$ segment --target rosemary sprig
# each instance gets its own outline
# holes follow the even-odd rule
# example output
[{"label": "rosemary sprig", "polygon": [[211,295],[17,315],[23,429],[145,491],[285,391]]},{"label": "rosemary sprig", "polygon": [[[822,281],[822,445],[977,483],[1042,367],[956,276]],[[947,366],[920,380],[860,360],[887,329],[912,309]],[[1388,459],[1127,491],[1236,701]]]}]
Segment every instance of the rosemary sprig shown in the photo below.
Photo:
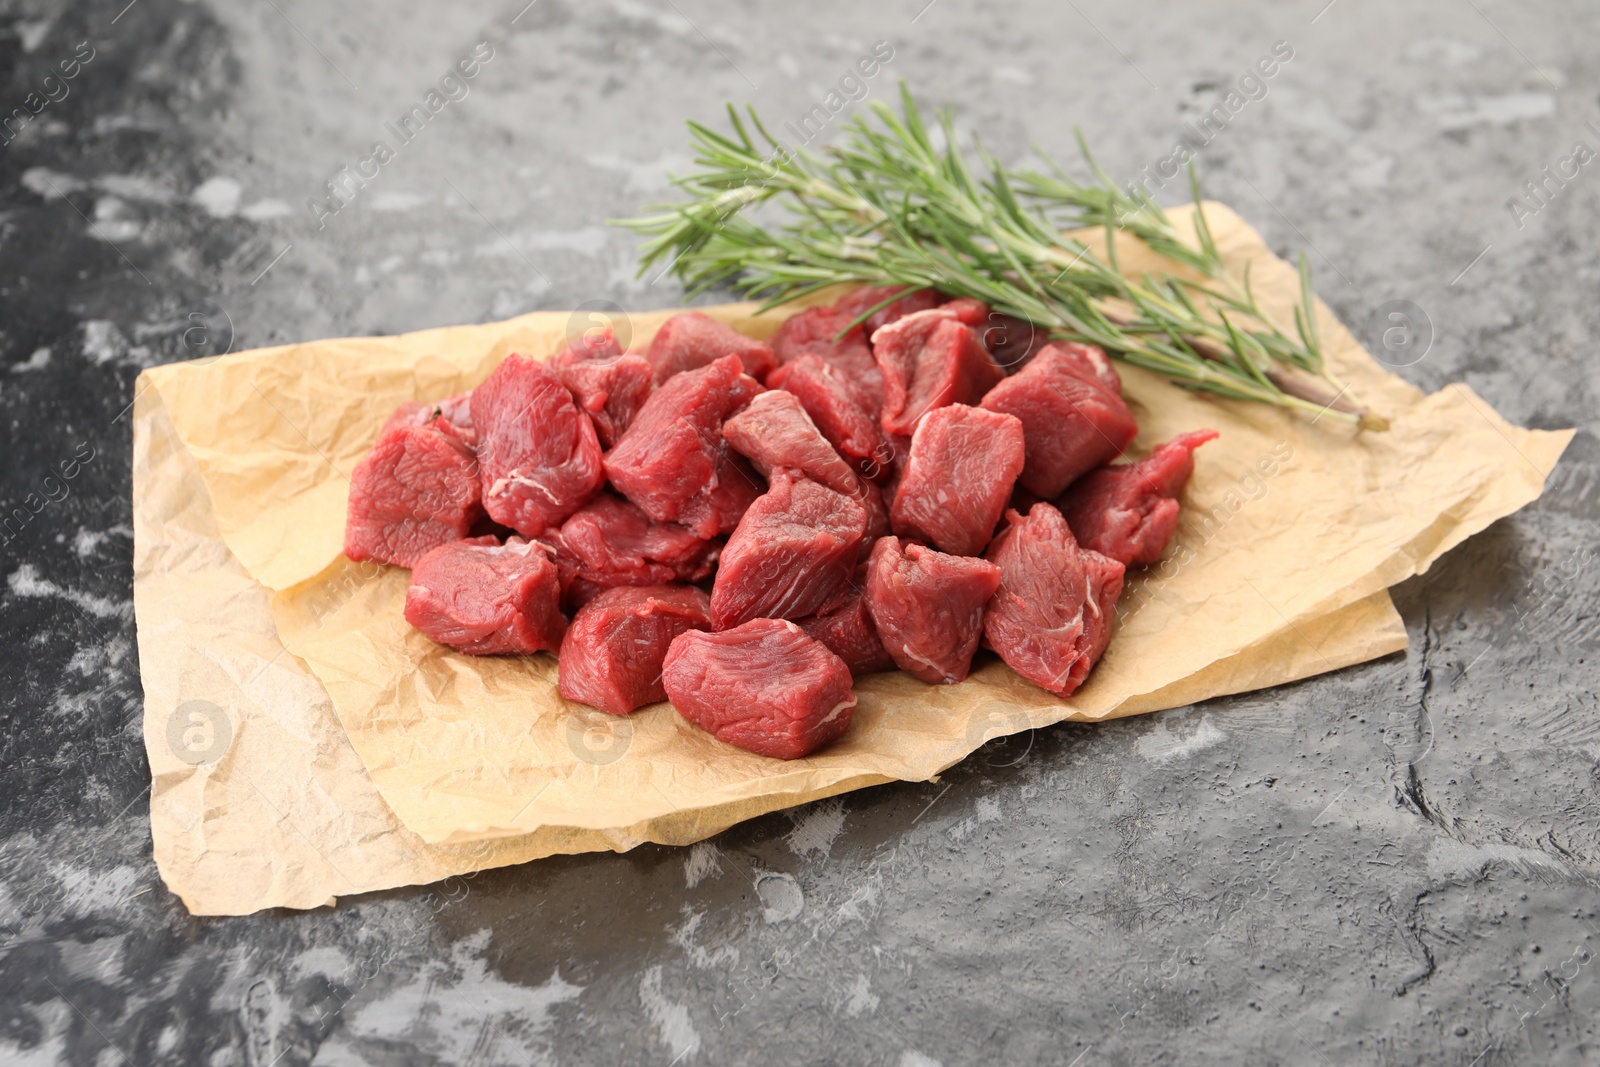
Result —
[{"label": "rosemary sprig", "polygon": [[[1207,221],[1192,159],[1186,169],[1195,210],[1193,214],[1194,244],[1182,239],[1173,223],[1141,186],[1119,187],[1093,157],[1080,131],[1075,130],[1079,151],[1097,183],[1079,183],[1035,147],[1035,151],[1051,170],[1048,174],[1026,169],[1017,175],[1017,185],[1046,211],[1051,220],[1062,227],[1110,226],[1130,232],[1163,257],[1183,265],[1217,283],[1218,288],[1178,278],[1178,284],[1209,300],[1219,311],[1225,308],[1266,328],[1255,336],[1276,357],[1318,374],[1326,374],[1320,347],[1314,333],[1314,298],[1309,285],[1308,261],[1301,255],[1302,303],[1296,310],[1297,333],[1291,334],[1282,322],[1260,306],[1250,285],[1249,264],[1237,281],[1228,272]],[[1301,324],[1311,322],[1313,333],[1309,337]]]},{"label": "rosemary sprig", "polygon": [[[925,287],[982,300],[999,312],[1035,323],[1056,338],[1090,342],[1190,389],[1298,409],[1377,428],[1382,423],[1345,399],[1346,390],[1323,372],[1308,276],[1302,263],[1304,309],[1297,308],[1294,336],[1265,316],[1248,284],[1229,279],[1201,211],[1196,212],[1196,245],[1181,241],[1168,217],[1148,199],[1121,191],[1086,153],[1101,184],[1083,187],[1058,170],[1054,176],[1010,172],[979,144],[971,158],[960,148],[949,112],[940,112],[934,135],[902,82],[900,114],[881,102],[844,127],[844,141],[821,155],[789,149],[769,134],[752,108],[745,119],[730,105],[731,136],[690,122],[695,172],[673,180],[687,198],[643,217],[617,221],[645,236],[640,274],[662,261],[693,293],[728,284],[773,307],[843,281]],[[1124,230],[1216,284],[1197,283],[1164,273],[1129,279],[1117,268],[1115,239]],[[1100,224],[1107,234],[1104,252],[1063,234],[1050,206],[1074,209],[1076,224]],[[782,208],[782,219],[767,225],[751,217],[752,210],[769,204]]]}]

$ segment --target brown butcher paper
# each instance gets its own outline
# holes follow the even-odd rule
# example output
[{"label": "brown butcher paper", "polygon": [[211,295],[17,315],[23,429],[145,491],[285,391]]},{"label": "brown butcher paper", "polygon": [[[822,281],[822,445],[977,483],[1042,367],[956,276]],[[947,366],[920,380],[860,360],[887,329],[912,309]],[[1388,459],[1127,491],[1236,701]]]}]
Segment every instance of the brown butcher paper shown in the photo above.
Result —
[{"label": "brown butcher paper", "polygon": [[[1342,422],[1194,395],[1133,367],[1121,369],[1141,429],[1134,456],[1181,431],[1210,426],[1222,435],[1199,451],[1178,533],[1164,563],[1131,576],[1114,641],[1085,687],[1065,702],[1021,680],[991,656],[961,686],[933,687],[896,672],[861,679],[856,720],[842,741],[806,759],[784,763],[718,744],[661,704],[618,720],[559,698],[554,657],[469,658],[430,643],[402,620],[407,571],[346,561],[340,553],[349,474],[400,401],[439,399],[477,384],[510,351],[545,357],[565,341],[572,317],[544,312],[501,323],[291,345],[145,371],[135,412],[135,603],[146,695],[145,732],[153,769],[152,825],[161,873],[195,913],[238,913],[276,905],[308,908],[345,895],[560,853],[699,840],[748,817],[871,784],[929,778],[993,736],[1068,719],[1091,720],[1141,713],[1294,680],[1403,649],[1406,635],[1385,592],[1468,536],[1536,498],[1571,434],[1512,427],[1462,384],[1426,396],[1382,369],[1324,307],[1318,311],[1329,364],[1361,400],[1393,423],[1387,432],[1356,432]],[[1207,204],[1207,219],[1235,273],[1248,261],[1261,303],[1285,313],[1297,297],[1297,275],[1225,206]],[[758,317],[750,304],[701,309],[757,336],[768,336],[791,308]],[[626,326],[637,346],[673,311],[634,315]],[[1119,243],[1122,267],[1136,273],[1157,264],[1145,249]]]}]

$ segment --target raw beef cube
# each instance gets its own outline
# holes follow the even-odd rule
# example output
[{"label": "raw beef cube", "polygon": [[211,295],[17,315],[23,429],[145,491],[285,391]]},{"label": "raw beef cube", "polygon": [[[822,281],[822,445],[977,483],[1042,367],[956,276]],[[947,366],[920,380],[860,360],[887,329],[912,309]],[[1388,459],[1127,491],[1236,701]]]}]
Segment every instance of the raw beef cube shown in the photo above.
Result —
[{"label": "raw beef cube", "polygon": [[[869,412],[876,413],[882,401],[883,389],[882,377],[864,332],[860,326],[847,328],[854,317],[832,308],[818,307],[801,311],[783,322],[773,339],[773,349],[780,364],[787,365],[806,355],[814,355],[837,370],[863,398],[863,404]],[[836,341],[841,331],[847,331]]]},{"label": "raw beef cube", "polygon": [[458,438],[430,424],[420,425],[391,418],[370,453],[353,468],[348,506],[344,553],[353,561],[373,560],[410,567],[434,547],[465,538],[482,513],[478,469],[472,450]]},{"label": "raw beef cube", "polygon": [[757,618],[799,618],[835,606],[850,588],[867,522],[866,510],[853,497],[839,493],[785,469],[778,469],[767,493],[751,505],[724,547],[711,592],[711,614],[714,630],[724,630]]},{"label": "raw beef cube", "polygon": [[810,636],[824,644],[844,661],[854,677],[894,669],[894,663],[879,638],[867,611],[864,592],[851,593],[841,605],[827,612],[797,620],[797,624]]},{"label": "raw beef cube", "polygon": [[747,409],[724,424],[724,436],[735,449],[748,457],[759,471],[770,478],[775,470],[787,468],[840,493],[853,497],[865,510],[868,522],[859,552],[863,560],[870,551],[872,542],[890,531],[889,513],[881,491],[874,483],[857,474],[822,436],[794,395],[776,388],[759,395]]},{"label": "raw beef cube", "polygon": [[980,343],[976,331],[942,307],[907,316],[878,330],[872,337],[874,356],[883,375],[884,397],[880,420],[886,433],[908,435],[914,432],[918,420],[931,411],[951,403],[976,405],[988,390],[1004,378],[1004,373]]},{"label": "raw beef cube", "polygon": [[858,480],[856,474],[821,433],[798,399],[793,394],[780,390],[770,390],[756,396],[745,409],[723,424],[723,436],[736,451],[749,458],[758,471],[769,477],[776,468],[790,468],[840,493],[854,494]]},{"label": "raw beef cube", "polygon": [[1022,424],[1014,417],[960,404],[935,409],[921,421],[912,439],[907,462],[894,494],[890,522],[896,534],[926,541],[947,552],[970,556],[978,555],[991,538],[1024,463],[1024,434]]},{"label": "raw beef cube", "polygon": [[613,715],[624,715],[641,706],[667,699],[662,680],[662,665],[669,646],[684,631],[709,629],[709,601],[704,591],[688,586],[658,585],[612,588],[594,598],[576,613],[559,648],[559,691],[564,698],[588,704]]},{"label": "raw beef cube", "polygon": [[885,466],[883,435],[876,418],[876,408],[838,369],[816,356],[806,355],[778,368],[767,380],[772,388],[786,391],[796,396],[823,436],[843,456],[853,462],[870,477]]},{"label": "raw beef cube", "polygon": [[903,547],[898,538],[891,536],[878,540],[869,561],[865,596],[867,608],[877,634],[891,658],[901,668],[932,684],[954,684],[965,679],[982,633],[985,606],[1000,584],[1000,568],[982,559],[950,555],[913,543]]},{"label": "raw beef cube", "polygon": [[716,634],[690,630],[674,640],[666,656],[663,677],[666,692],[681,715],[725,742],[758,754],[783,759],[800,758],[842,735],[848,729],[856,702],[850,672],[844,661],[790,621],[758,619]]},{"label": "raw beef cube", "polygon": [[635,505],[610,493],[604,493],[566,520],[559,530],[547,532],[543,539],[553,547],[569,605],[584,604],[596,591],[617,586],[642,586],[701,581],[710,575],[717,553],[717,545],[676,524],[655,522]]},{"label": "raw beef cube", "polygon": [[678,522],[705,539],[733,530],[747,507],[764,491],[761,481],[745,460],[732,451],[722,436],[722,424],[763,390],[760,384],[742,372],[739,357],[729,355],[699,369],[674,375],[648,398],[623,437],[605,459],[605,470],[615,487],[657,522]]},{"label": "raw beef cube", "polygon": [[1194,470],[1193,449],[1218,436],[1213,429],[1188,432],[1156,447],[1148,457],[1135,463],[1099,468],[1076,481],[1057,503],[1080,544],[1126,565],[1158,563],[1176,528],[1180,509],[1176,498]]},{"label": "raw beef cube", "polygon": [[1009,527],[993,542],[985,556],[1000,569],[1001,581],[983,622],[986,640],[1019,675],[1058,695],[1068,696],[1080,686],[1108,644],[1125,570],[1120,562],[1079,546],[1061,513],[1049,503],[1038,503],[1024,517],[1013,511],[1008,514]]},{"label": "raw beef cube", "polygon": [[557,375],[573,395],[578,405],[593,421],[598,439],[603,448],[613,447],[626,429],[650,392],[653,372],[649,362],[642,356],[623,353],[608,328],[591,342],[585,339],[570,344],[553,358],[552,365]]},{"label": "raw beef cube", "polygon": [[405,620],[434,641],[473,655],[526,654],[543,650],[556,651],[567,625],[559,609],[559,583],[556,569],[540,544],[515,540],[499,546],[491,536],[453,542],[428,552],[414,567],[404,609]]},{"label": "raw beef cube", "polygon": [[730,354],[740,357],[744,373],[761,381],[777,364],[772,348],[700,312],[690,311],[675,316],[663,323],[652,340],[648,350],[648,358],[654,369],[654,383],[658,385],[679,372],[698,369]]},{"label": "raw beef cube", "polygon": [[1041,498],[1052,499],[1083,474],[1122,453],[1137,433],[1136,421],[1112,383],[1116,374],[1099,350],[1079,345],[1052,344],[1039,351],[1022,370],[995,386],[982,400],[982,408],[1014,415],[1022,421],[1026,442],[1026,461],[1021,478],[1022,484]]},{"label": "raw beef cube", "polygon": [[[942,305],[949,299],[943,294],[931,289],[911,289],[905,286],[866,286],[848,293],[832,306],[850,322],[871,308],[877,308],[861,325],[868,338],[879,328],[906,315]],[[889,298],[895,298],[888,304],[877,307]]]},{"label": "raw beef cube", "polygon": [[575,405],[572,395],[549,365],[511,353],[474,392],[470,402],[472,422],[479,434],[478,456],[485,508],[493,519],[531,538],[558,524],[593,497],[605,480],[600,447],[591,419]]}]

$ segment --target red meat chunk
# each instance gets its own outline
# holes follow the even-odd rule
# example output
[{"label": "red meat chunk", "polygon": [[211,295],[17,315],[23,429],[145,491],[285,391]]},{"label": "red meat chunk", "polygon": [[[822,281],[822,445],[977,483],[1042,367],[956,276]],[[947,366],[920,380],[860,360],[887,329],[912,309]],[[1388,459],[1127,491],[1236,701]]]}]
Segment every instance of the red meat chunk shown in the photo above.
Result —
[{"label": "red meat chunk", "polygon": [[758,471],[769,477],[776,468],[790,468],[837,492],[851,494],[855,492],[858,480],[856,474],[821,433],[798,399],[793,394],[780,390],[770,390],[756,396],[745,409],[723,423],[723,436],[736,451],[749,458]]},{"label": "red meat chunk", "polygon": [[681,715],[725,742],[758,754],[783,759],[801,758],[847,732],[856,702],[850,672],[843,660],[790,621],[758,619],[719,633],[688,631],[676,638],[667,652],[663,675],[666,692]]},{"label": "red meat chunk", "polygon": [[1024,461],[1024,434],[1022,424],[1014,417],[960,404],[935,409],[922,419],[912,439],[907,461],[893,498],[890,523],[897,534],[923,540],[956,555],[977,555],[987,545],[1002,514]]},{"label": "red meat chunk", "polygon": [[1022,423],[1026,441],[1026,461],[1020,481],[1040,498],[1053,499],[1078,477],[1120,454],[1130,444],[1138,430],[1133,416],[1122,399],[1116,373],[1099,349],[1073,344],[1050,344],[1033,357],[1023,369],[994,387],[982,400],[983,408],[1016,416]]},{"label": "red meat chunk", "polygon": [[655,522],[635,505],[610,493],[604,493],[566,520],[558,531],[549,531],[543,538],[554,550],[568,604],[581,605],[600,590],[618,586],[647,586],[700,581],[709,576],[717,556],[717,545],[676,524]]},{"label": "red meat chunk", "polygon": [[654,384],[659,385],[677,373],[701,368],[728,354],[738,356],[746,375],[761,380],[778,365],[772,347],[700,312],[690,311],[671,317],[659,329],[648,348],[648,358],[654,369]]},{"label": "red meat chunk", "polygon": [[783,322],[773,340],[773,349],[780,364],[787,365],[806,355],[813,355],[838,370],[860,395],[867,410],[875,415],[882,401],[883,391],[882,376],[867,341],[867,336],[860,326],[851,327],[840,339],[834,340],[850,323],[858,312],[847,314],[834,308],[820,307],[801,311]]},{"label": "red meat chunk", "polygon": [[919,420],[934,409],[955,403],[976,405],[988,390],[1004,378],[1004,373],[980,343],[976,331],[942,307],[909,315],[880,329],[873,336],[873,351],[884,380],[884,400],[879,420],[887,434],[912,434]]},{"label": "red meat chunk", "polygon": [[795,395],[826,440],[843,456],[850,460],[871,477],[886,466],[884,437],[876,419],[876,409],[839,369],[812,355],[805,355],[780,367],[768,378],[769,386]]},{"label": "red meat chunk", "polygon": [[598,595],[576,613],[559,648],[559,691],[564,698],[587,704],[614,715],[624,715],[639,707],[667,699],[661,674],[668,647],[681,632],[709,629],[709,601],[704,591],[688,586],[658,585],[614,588]]},{"label": "red meat chunk", "polygon": [[578,405],[593,421],[598,439],[603,448],[613,447],[626,429],[650,392],[653,372],[650,363],[642,356],[624,353],[608,328],[591,341],[586,338],[570,344],[555,356],[551,363],[556,374],[572,393]]},{"label": "red meat chunk", "polygon": [[1010,511],[1008,528],[997,537],[985,556],[1000,568],[1001,582],[984,618],[984,632],[989,644],[1019,675],[1058,695],[1068,696],[1082,684],[1110,640],[1117,600],[1123,587],[1124,567],[1120,562],[1079,546],[1062,514],[1049,503],[1038,503],[1025,516]]},{"label": "red meat chunk", "polygon": [[457,437],[441,430],[432,423],[420,425],[391,418],[370,453],[357,464],[352,473],[344,547],[345,556],[355,561],[373,560],[410,567],[437,546],[464,538],[482,514],[478,469],[472,450]]},{"label": "red meat chunk", "polygon": [[1133,463],[1103,467],[1075,481],[1057,503],[1080,544],[1126,565],[1158,563],[1176,528],[1180,509],[1176,498],[1194,470],[1193,450],[1219,435],[1214,430],[1189,431],[1155,448],[1147,458]]},{"label": "red meat chunk", "polygon": [[1002,576],[998,566],[981,559],[945,554],[918,544],[903,545],[892,535],[876,542],[867,568],[866,605],[875,629],[890,657],[901,668],[932,684],[954,684],[965,679],[982,632],[985,606],[998,587]]},{"label": "red meat chunk", "polygon": [[850,321],[894,296],[893,301],[873,312],[862,324],[866,336],[870,337],[877,329],[906,315],[942,305],[950,298],[933,289],[914,289],[904,286],[864,286],[847,294],[834,304],[834,309]]},{"label": "red meat chunk", "polygon": [[472,421],[480,437],[478,456],[485,509],[494,520],[531,538],[562,521],[594,496],[605,480],[600,447],[592,421],[575,404],[571,393],[548,365],[513,353],[473,392],[470,403]]},{"label": "red meat chunk", "polygon": [[751,503],[764,492],[761,481],[745,460],[732,451],[722,437],[722,423],[744,407],[763,387],[742,372],[739,357],[727,355],[702,368],[676,374],[649,396],[627,431],[604,460],[612,485],[658,522],[678,522],[707,539],[732,530]]},{"label": "red meat chunk", "polygon": [[894,663],[877,634],[867,610],[864,592],[857,591],[851,593],[841,605],[827,612],[797,620],[797,624],[810,636],[824,644],[844,661],[854,677],[894,669]]},{"label": "red meat chunk", "polygon": [[473,655],[526,654],[542,650],[554,651],[560,644],[567,623],[559,610],[559,583],[556,569],[540,544],[515,539],[502,546],[491,536],[447,543],[427,553],[414,567],[403,613],[409,623],[436,642]]},{"label": "red meat chunk", "polygon": [[851,496],[839,493],[783,468],[775,472],[769,491],[750,507],[724,547],[710,597],[713,628],[721,631],[757,618],[799,618],[834,606],[850,588],[867,524],[866,510]]}]

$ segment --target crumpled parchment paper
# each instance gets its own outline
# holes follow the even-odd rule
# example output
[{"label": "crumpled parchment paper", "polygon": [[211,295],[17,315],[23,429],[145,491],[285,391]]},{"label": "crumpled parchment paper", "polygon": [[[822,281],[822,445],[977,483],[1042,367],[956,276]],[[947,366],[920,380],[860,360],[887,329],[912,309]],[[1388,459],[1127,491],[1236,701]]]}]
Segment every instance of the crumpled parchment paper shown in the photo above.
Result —
[{"label": "crumpled parchment paper", "polygon": [[[899,673],[863,678],[855,724],[841,742],[801,762],[772,761],[714,742],[661,704],[620,720],[561,700],[552,658],[490,659],[459,656],[411,632],[400,615],[408,572],[347,562],[340,554],[348,475],[399,401],[441,398],[476,384],[511,350],[546,356],[567,338],[569,315],[542,312],[501,323],[285,346],[145,371],[135,409],[135,604],[145,688],[145,735],[153,771],[152,830],[161,874],[194,913],[241,913],[271,906],[312,907],[342,896],[566,852],[692,842],[758,814],[890,780],[925,780],[993,737],[1055,722],[1138,714],[1298,679],[1403,649],[1406,635],[1385,591],[1475,532],[1536,498],[1571,434],[1516,428],[1460,384],[1426,396],[1384,371],[1324,307],[1318,317],[1330,365],[1393,428],[1371,434],[1257,405],[1211,401],[1124,366],[1126,392],[1142,427],[1133,455],[1183,430],[1211,426],[1222,436],[1199,451],[1179,531],[1165,561],[1129,582],[1115,639],[1086,687],[1064,702],[1022,681],[992,658],[959,687],[930,687]],[[1271,309],[1293,305],[1297,276],[1228,208],[1210,203],[1206,215],[1230,265],[1250,263],[1259,298]],[[770,335],[786,311],[756,318],[750,304],[702,309],[758,336]],[[640,344],[673,310],[633,316],[624,326]],[[1155,261],[1131,242],[1118,247],[1128,271],[1148,270]]]}]

